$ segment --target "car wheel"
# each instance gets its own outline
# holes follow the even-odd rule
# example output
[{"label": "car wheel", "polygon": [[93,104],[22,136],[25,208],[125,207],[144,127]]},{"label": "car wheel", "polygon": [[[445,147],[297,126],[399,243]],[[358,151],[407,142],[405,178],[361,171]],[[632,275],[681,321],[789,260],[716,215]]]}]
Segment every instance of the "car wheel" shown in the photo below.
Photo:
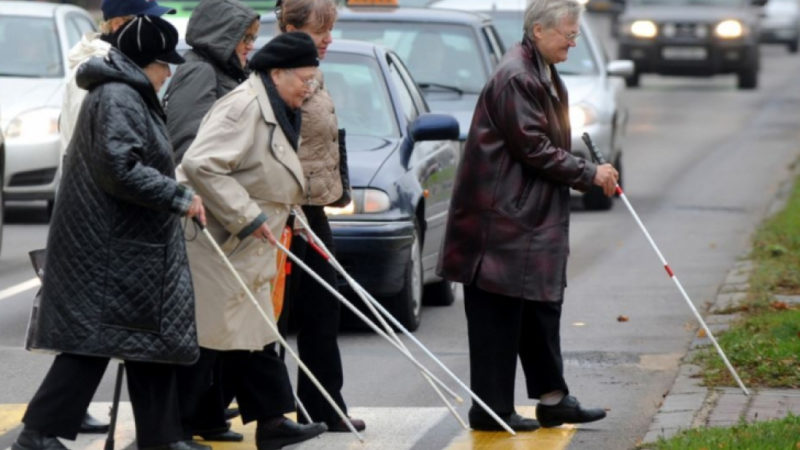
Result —
[{"label": "car wheel", "polygon": [[397,320],[406,328],[410,331],[416,330],[419,326],[421,319],[421,311],[423,291],[422,263],[421,252],[421,243],[419,230],[419,226],[415,224],[413,239],[405,272],[404,286],[394,299],[392,312]]},{"label": "car wheel", "polygon": [[754,89],[757,87],[758,75],[758,70],[757,65],[752,65],[744,69],[738,73],[738,89]]},{"label": "car wheel", "polygon": [[439,281],[425,286],[423,299],[425,304],[435,306],[450,306],[455,300],[456,291],[459,287],[459,283],[454,282],[447,280],[441,280]]},{"label": "car wheel", "polygon": [[800,37],[798,37],[792,42],[788,44],[788,51],[793,54],[797,53],[798,51],[798,46],[800,43]]},{"label": "car wheel", "polygon": [[639,87],[640,85],[640,74],[634,67],[634,72],[629,76],[625,77],[625,82],[627,87],[632,88]]}]

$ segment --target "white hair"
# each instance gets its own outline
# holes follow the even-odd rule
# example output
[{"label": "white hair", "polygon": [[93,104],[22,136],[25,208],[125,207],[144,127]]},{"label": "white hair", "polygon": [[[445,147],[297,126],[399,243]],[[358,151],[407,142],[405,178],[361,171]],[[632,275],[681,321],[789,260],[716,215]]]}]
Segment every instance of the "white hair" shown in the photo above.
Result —
[{"label": "white hair", "polygon": [[539,24],[544,28],[552,28],[558,25],[559,22],[565,18],[577,20],[579,19],[584,10],[584,6],[577,0],[531,0],[526,9],[524,15],[524,21],[523,30],[526,35],[532,38],[533,28],[534,24]]}]

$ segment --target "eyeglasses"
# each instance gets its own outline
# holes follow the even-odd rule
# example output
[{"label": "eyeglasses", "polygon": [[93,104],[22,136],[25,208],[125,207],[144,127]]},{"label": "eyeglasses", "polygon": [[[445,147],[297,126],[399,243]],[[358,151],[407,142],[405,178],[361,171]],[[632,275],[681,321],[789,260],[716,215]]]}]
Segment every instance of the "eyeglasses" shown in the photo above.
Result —
[{"label": "eyeglasses", "polygon": [[566,33],[556,28],[553,28],[568,41],[571,42],[576,42],[576,41],[581,35],[581,33],[579,32]]},{"label": "eyeglasses", "polygon": [[258,36],[251,34],[248,33],[243,36],[241,42],[247,45],[251,44],[255,42]]},{"label": "eyeglasses", "polygon": [[315,91],[318,86],[318,82],[314,73],[311,77],[305,79],[298,75],[294,69],[288,69],[288,71],[295,75],[304,85],[307,89],[311,91]]}]

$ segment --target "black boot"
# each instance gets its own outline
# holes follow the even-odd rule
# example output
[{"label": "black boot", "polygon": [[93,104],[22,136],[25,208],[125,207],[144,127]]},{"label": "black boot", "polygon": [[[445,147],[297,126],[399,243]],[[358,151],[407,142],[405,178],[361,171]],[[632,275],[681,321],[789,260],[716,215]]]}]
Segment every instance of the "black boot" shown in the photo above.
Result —
[{"label": "black boot", "polygon": [[256,430],[256,444],[258,450],[273,450],[282,448],[284,446],[304,441],[319,435],[327,430],[327,426],[323,423],[299,424],[282,416],[264,421],[259,421]]},{"label": "black boot", "polygon": [[543,427],[553,427],[561,425],[565,423],[572,424],[593,422],[606,417],[605,410],[598,408],[589,409],[583,408],[574,396],[566,395],[557,405],[543,405],[539,403],[536,408],[536,416]]},{"label": "black boot", "polygon": [[47,436],[37,431],[32,430],[26,427],[22,431],[15,442],[11,446],[11,450],[69,450],[55,437],[51,436]]}]

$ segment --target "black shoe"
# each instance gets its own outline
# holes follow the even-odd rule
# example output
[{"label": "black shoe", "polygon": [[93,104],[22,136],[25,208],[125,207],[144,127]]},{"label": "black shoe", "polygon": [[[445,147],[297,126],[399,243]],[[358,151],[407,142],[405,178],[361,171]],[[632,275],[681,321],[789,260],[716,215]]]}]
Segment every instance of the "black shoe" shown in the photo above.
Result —
[{"label": "black shoe", "polygon": [[[480,431],[507,431],[503,427],[488,414],[481,410],[477,411],[471,409],[468,414],[470,426],[473,430]],[[534,419],[524,417],[516,413],[498,416],[507,423],[512,430],[522,432],[534,431],[540,427],[539,423]]]},{"label": "black shoe", "polygon": [[230,430],[226,430],[221,432],[197,432],[196,434],[202,437],[204,441],[231,442],[239,442],[243,441],[244,435],[237,432]]},{"label": "black shoe", "polygon": [[304,441],[319,435],[327,430],[327,426],[323,423],[299,424],[282,416],[275,419],[258,423],[255,437],[258,450],[270,450],[279,449],[284,446]]},{"label": "black shoe", "polygon": [[139,447],[140,450],[212,450],[212,447],[208,446],[189,440],[185,441],[179,441],[161,445],[149,447]]},{"label": "black shoe", "polygon": [[[327,423],[328,431],[331,432],[351,432],[344,420],[340,419],[332,423]],[[365,430],[366,426],[364,421],[360,419],[352,418],[348,417],[356,431],[361,431]]]},{"label": "black shoe", "polygon": [[224,411],[224,416],[225,420],[229,420],[239,416],[241,411],[237,408],[226,408]]},{"label": "black shoe", "polygon": [[67,450],[67,447],[62,444],[56,437],[47,436],[39,432],[24,427],[21,433],[11,447],[12,450]]},{"label": "black shoe", "polygon": [[586,409],[581,407],[575,396],[567,395],[557,405],[543,405],[539,403],[536,408],[536,415],[542,426],[547,427],[554,427],[567,423],[572,424],[593,422],[605,418],[606,414],[605,410],[598,408]]},{"label": "black shoe", "polygon": [[87,412],[84,416],[79,429],[79,433],[94,433],[101,434],[109,432],[109,424],[103,423],[96,419]]}]

